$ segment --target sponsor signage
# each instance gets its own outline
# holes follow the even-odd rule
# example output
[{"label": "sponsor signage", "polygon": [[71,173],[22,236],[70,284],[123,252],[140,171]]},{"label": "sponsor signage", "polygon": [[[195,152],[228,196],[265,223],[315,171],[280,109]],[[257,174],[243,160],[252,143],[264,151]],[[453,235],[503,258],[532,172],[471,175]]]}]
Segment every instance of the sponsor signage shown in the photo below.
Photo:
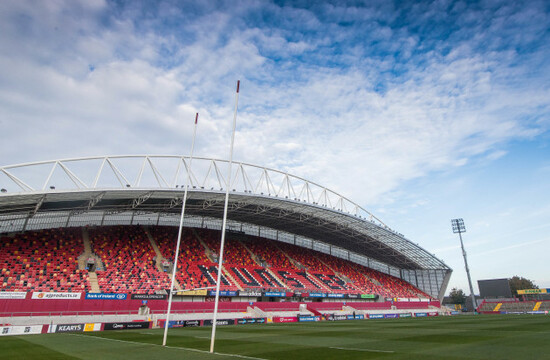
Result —
[{"label": "sponsor signage", "polygon": [[41,325],[34,325],[30,326],[0,326],[0,336],[15,335],[19,335],[38,334],[42,333],[42,330],[43,326]]},{"label": "sponsor signage", "polygon": [[547,293],[547,290],[549,289],[524,289],[522,290],[517,290],[518,295],[535,294]]},{"label": "sponsor signage", "polygon": [[184,327],[196,327],[200,326],[200,320],[186,320],[188,321],[184,321]]},{"label": "sponsor signage", "polygon": [[181,320],[178,320],[174,321],[169,321],[169,323],[168,327],[171,328],[175,328],[184,327],[184,322],[186,321]]},{"label": "sponsor signage", "polygon": [[80,299],[81,297],[81,293],[67,293],[47,292],[33,292],[32,295],[32,299],[72,299]]},{"label": "sponsor signage", "polygon": [[84,332],[99,331],[101,330],[101,323],[86,323],[84,327]]},{"label": "sponsor signage", "polygon": [[455,311],[451,311],[451,315],[459,315],[460,313],[461,312]]},{"label": "sponsor signage", "polygon": [[[169,328],[192,327],[196,327],[200,326],[200,320],[173,320],[169,322]],[[165,325],[165,320],[162,320],[164,323]]]},{"label": "sponsor signage", "polygon": [[[231,297],[237,296],[237,291],[220,291],[218,296]],[[212,296],[216,296],[216,291],[212,290],[210,292],[209,290],[209,295]]]},{"label": "sponsor signage", "polygon": [[380,319],[384,318],[384,314],[370,314],[369,317],[369,319]]},{"label": "sponsor signage", "polygon": [[344,294],[340,294],[328,293],[327,296],[329,298],[344,298]]},{"label": "sponsor signage", "polygon": [[150,324],[150,322],[121,322],[117,323],[105,323],[104,326],[104,330],[115,330],[134,329],[145,329],[149,328]]},{"label": "sponsor signage", "polygon": [[127,294],[117,293],[87,293],[85,297],[85,299],[101,300],[124,300],[127,298]]},{"label": "sponsor signage", "polygon": [[240,318],[242,319],[237,319],[236,322],[238,324],[258,324],[265,323],[265,318]]},{"label": "sponsor signage", "polygon": [[167,299],[167,295],[163,294],[132,294],[131,297],[131,299],[138,300],[163,300]]},{"label": "sponsor signage", "polygon": [[421,313],[415,313],[415,317],[426,317],[427,315],[427,313],[423,312],[419,312]]},{"label": "sponsor signage", "polygon": [[398,318],[399,315],[397,314],[384,314],[384,318]]},{"label": "sponsor signage", "polygon": [[209,293],[208,292],[206,289],[203,289],[199,290],[182,291],[178,291],[177,290],[176,295],[181,296],[205,296]]},{"label": "sponsor signage", "polygon": [[359,296],[363,299],[375,299],[375,295],[373,294],[362,294]]},{"label": "sponsor signage", "polygon": [[515,311],[509,312],[505,311],[501,311],[500,314],[525,314],[525,312],[521,311]]},{"label": "sponsor signage", "polygon": [[262,293],[258,291],[239,291],[238,294],[239,296],[246,297],[261,297],[262,295]]},{"label": "sponsor signage", "polygon": [[324,293],[312,293],[310,292],[308,296],[308,297],[313,298],[324,298],[328,295]]},{"label": "sponsor signage", "polygon": [[360,314],[356,314],[358,315],[353,316],[355,315],[347,315],[347,319],[350,320],[360,320],[364,319],[364,315]]},{"label": "sponsor signage", "polygon": [[[233,319],[219,319],[221,320],[216,320],[216,326],[233,325],[235,324],[235,320]],[[212,326],[213,322],[213,320],[204,320],[203,325],[206,326]]]},{"label": "sponsor signage", "polygon": [[336,321],[343,320],[347,320],[347,316],[345,315],[329,315],[328,320],[332,320]]},{"label": "sponsor signage", "polygon": [[318,321],[320,320],[318,316],[299,316],[298,319],[299,322],[313,322]]},{"label": "sponsor signage", "polygon": [[56,333],[69,332],[80,332],[84,331],[84,324],[63,324],[59,325],[56,325],[55,331]]},{"label": "sponsor signage", "polygon": [[440,314],[437,312],[428,312],[427,315],[430,316],[437,316]]},{"label": "sponsor signage", "polygon": [[346,296],[344,297],[351,299],[357,299],[361,296],[358,294],[346,294]]},{"label": "sponsor signage", "polygon": [[264,296],[269,297],[286,297],[286,293],[284,292],[264,292]]},{"label": "sponsor signage", "polygon": [[298,320],[298,318],[296,317],[273,317],[273,322],[276,323],[280,323],[297,322]]},{"label": "sponsor signage", "polygon": [[402,318],[407,318],[412,317],[412,314],[410,313],[403,313],[399,314],[399,317]]},{"label": "sponsor signage", "polygon": [[26,297],[26,292],[6,292],[2,291],[1,293],[0,291],[0,300],[7,299],[25,299]]}]

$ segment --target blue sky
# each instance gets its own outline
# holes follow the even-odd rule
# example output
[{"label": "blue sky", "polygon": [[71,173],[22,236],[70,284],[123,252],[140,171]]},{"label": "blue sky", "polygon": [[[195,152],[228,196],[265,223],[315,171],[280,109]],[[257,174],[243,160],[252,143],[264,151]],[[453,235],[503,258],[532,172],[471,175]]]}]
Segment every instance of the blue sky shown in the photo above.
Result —
[{"label": "blue sky", "polygon": [[451,231],[450,218],[464,217],[467,229],[464,239],[474,280],[525,275],[541,287],[550,287],[550,274],[545,265],[550,246],[550,42],[550,4],[545,1],[331,1],[103,1],[22,1],[1,1],[0,7],[0,165],[69,157],[123,154],[188,154],[195,111],[200,113],[196,156],[227,158],[236,79],[242,80],[234,159],[286,171],[327,186],[359,203],[396,230],[445,261],[454,271],[449,287],[468,288],[458,239]]}]

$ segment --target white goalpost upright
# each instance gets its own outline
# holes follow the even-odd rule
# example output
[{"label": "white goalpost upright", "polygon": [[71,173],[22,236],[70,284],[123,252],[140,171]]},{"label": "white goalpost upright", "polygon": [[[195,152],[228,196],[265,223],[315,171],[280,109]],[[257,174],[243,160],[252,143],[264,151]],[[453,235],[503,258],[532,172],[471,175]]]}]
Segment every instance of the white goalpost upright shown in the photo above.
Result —
[{"label": "white goalpost upright", "polygon": [[191,180],[191,167],[193,156],[194,147],[198,120],[198,113],[196,113],[192,142],[189,164],[187,171],[187,176],[184,193],[182,201],[182,208],[180,218],[177,241],[172,273],[168,305],[162,345],[166,346],[168,328],[172,302],[175,279],[175,276],[177,271],[177,267],[179,252],[181,240],[184,216],[187,197],[189,185]]},{"label": "white goalpost upright", "polygon": [[228,174],[227,178],[225,200],[221,236],[220,251],[218,259],[218,270],[216,288],[215,301],[210,349],[210,353],[214,353],[214,349],[216,330],[216,326],[218,309],[221,278],[223,263],[224,247],[226,227],[228,207],[229,191],[231,185],[232,167],[232,163],[234,140],[235,134],[238,103],[240,81],[238,79],[235,98],[235,103],[230,150]]}]

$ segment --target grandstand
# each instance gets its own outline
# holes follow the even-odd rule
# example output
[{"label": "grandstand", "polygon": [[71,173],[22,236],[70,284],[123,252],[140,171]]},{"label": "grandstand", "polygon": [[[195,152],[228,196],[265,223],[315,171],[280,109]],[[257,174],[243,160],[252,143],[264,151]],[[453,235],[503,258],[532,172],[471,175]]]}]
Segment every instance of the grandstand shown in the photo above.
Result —
[{"label": "grandstand", "polygon": [[[166,291],[170,286],[183,191],[182,179],[187,177],[189,159],[181,156],[122,156],[58,160],[0,167],[0,291],[18,293],[19,299],[0,300],[2,316],[53,314],[63,315],[128,314],[140,307],[140,299],[150,299],[147,308],[148,314],[163,314],[166,310]],[[272,314],[352,314],[373,311],[427,310],[439,306],[452,270],[443,262],[386,225],[365,209],[333,191],[301,178],[274,170],[247,164],[239,164],[229,187],[228,235],[225,249],[221,288],[223,292],[220,311],[261,316]],[[212,306],[210,293],[205,290],[191,290],[216,286],[221,219],[227,180],[221,175],[228,162],[213,159],[195,158],[190,176],[189,194],[176,276],[176,300],[173,310],[185,319],[211,316]],[[83,294],[61,306],[56,301],[45,303],[37,300],[46,293]],[[95,300],[98,294],[126,294],[117,302]]]}]

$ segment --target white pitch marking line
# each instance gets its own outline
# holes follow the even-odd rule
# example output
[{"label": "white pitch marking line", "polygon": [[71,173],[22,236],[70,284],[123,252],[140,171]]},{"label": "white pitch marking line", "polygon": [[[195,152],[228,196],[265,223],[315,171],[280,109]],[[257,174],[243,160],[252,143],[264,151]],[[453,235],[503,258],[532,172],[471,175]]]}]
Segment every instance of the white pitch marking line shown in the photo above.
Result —
[{"label": "white pitch marking line", "polygon": [[[144,343],[132,341],[115,339],[105,338],[98,336],[94,336],[94,338],[103,340],[134,344],[139,345],[144,345],[144,346],[148,345],[158,347],[162,347],[179,350],[184,350],[197,352],[201,353],[210,354],[210,352],[208,351],[190,348],[181,347],[163,346],[158,344]],[[213,355],[219,355],[235,357],[247,359],[260,360],[267,360],[267,359],[245,356],[246,355],[232,354],[214,352]],[[89,336],[77,334],[67,334],[69,335],[83,337],[87,337]]]},{"label": "white pitch marking line", "polygon": [[350,348],[332,347],[329,348],[333,349],[344,350],[354,351],[373,352],[390,353],[394,353],[395,351],[380,350],[372,349]]}]

